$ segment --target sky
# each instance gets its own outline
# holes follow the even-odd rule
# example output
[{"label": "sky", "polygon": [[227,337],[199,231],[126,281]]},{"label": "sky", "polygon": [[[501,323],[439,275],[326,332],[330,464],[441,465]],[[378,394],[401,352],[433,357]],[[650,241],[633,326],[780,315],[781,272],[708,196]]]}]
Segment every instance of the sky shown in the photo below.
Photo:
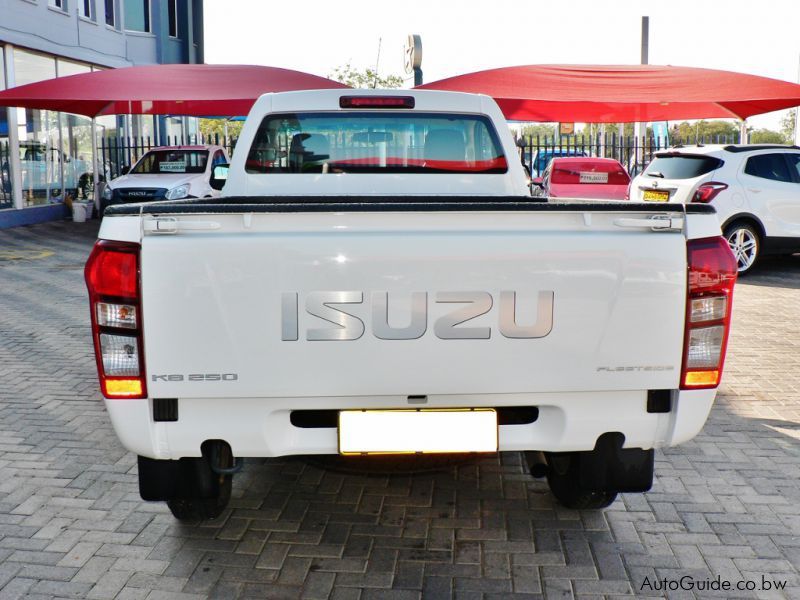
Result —
[{"label": "sky", "polygon": [[[409,33],[422,35],[423,55],[422,67],[425,82],[484,69],[525,64],[638,64],[640,60],[642,16],[650,16],[649,64],[688,66],[735,71],[797,82],[800,59],[800,0],[481,0],[406,0],[399,2],[352,0],[340,1],[204,0],[205,63],[254,64],[295,69],[327,77],[347,62],[358,69],[379,67],[379,73],[405,75],[403,50]],[[749,118],[751,127],[778,129],[783,112]]]}]

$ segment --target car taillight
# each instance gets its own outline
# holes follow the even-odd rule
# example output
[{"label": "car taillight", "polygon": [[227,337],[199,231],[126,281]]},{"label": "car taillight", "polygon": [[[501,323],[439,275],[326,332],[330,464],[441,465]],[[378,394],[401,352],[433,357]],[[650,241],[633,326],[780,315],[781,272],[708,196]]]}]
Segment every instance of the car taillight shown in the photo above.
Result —
[{"label": "car taillight", "polygon": [[135,243],[100,240],[95,245],[86,264],[84,273],[90,300],[92,330],[99,378],[103,396],[112,399],[139,399],[147,397],[142,331],[140,285],[140,245]]},{"label": "car taillight", "polygon": [[688,267],[688,284],[683,358],[681,376],[681,389],[704,389],[717,387],[721,378],[729,332],[732,307],[733,290],[737,275],[737,262],[727,242],[721,236],[687,241]]},{"label": "car taillight", "polygon": [[692,198],[692,202],[699,203],[708,203],[714,199],[720,192],[728,188],[727,184],[719,182],[708,182],[701,184],[695,192]]}]

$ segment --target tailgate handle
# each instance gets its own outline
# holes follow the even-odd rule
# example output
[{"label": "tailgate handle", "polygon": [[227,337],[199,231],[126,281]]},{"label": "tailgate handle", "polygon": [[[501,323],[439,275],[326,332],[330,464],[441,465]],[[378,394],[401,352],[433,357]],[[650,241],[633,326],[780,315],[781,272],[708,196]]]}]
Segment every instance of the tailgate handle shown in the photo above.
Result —
[{"label": "tailgate handle", "polygon": [[220,229],[221,226],[219,222],[209,221],[180,221],[173,217],[161,217],[147,220],[143,222],[144,231],[157,234],[174,234],[180,231],[199,231],[203,230],[207,231]]},{"label": "tailgate handle", "polygon": [[683,227],[684,219],[664,215],[662,216],[655,216],[647,218],[618,218],[613,221],[614,225],[619,227],[634,228],[648,228],[655,231],[680,231]]}]

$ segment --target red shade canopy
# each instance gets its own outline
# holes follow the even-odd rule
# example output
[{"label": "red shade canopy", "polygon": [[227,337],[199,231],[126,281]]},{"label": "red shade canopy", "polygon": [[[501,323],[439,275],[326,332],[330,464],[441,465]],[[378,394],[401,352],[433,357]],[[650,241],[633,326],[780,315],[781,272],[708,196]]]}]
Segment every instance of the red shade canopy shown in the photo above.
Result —
[{"label": "red shade canopy", "polygon": [[12,88],[0,93],[0,106],[14,106],[81,114],[91,117],[110,114],[165,114],[207,116],[231,116],[246,115],[260,94],[271,92],[314,89],[345,88],[349,86],[325,78],[297,71],[273,67],[240,65],[171,64],[121,68],[63,77]]},{"label": "red shade canopy", "polygon": [[746,118],[750,116],[800,105],[800,85],[764,77],[717,70],[683,67],[640,65],[631,66],[599,65],[528,65],[487,70],[453,77],[423,85],[418,88],[488,94],[497,101],[507,119],[513,120],[554,122],[612,122],[655,121],[700,118]]}]

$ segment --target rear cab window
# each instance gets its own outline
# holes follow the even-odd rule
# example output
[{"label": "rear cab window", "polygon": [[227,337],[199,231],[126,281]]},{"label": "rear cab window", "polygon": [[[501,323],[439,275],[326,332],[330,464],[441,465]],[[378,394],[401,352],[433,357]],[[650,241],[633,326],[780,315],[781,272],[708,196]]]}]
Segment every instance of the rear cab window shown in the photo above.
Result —
[{"label": "rear cab window", "polygon": [[508,164],[497,135],[489,118],[482,115],[424,113],[348,112],[271,113],[265,117],[259,127],[247,156],[245,167],[246,173],[277,174],[351,173],[440,173],[501,174],[507,172]]},{"label": "rear cab window", "polygon": [[653,160],[644,171],[643,175],[647,177],[669,179],[691,179],[705,175],[721,167],[725,161],[715,157],[704,155],[678,154],[657,154]]}]

